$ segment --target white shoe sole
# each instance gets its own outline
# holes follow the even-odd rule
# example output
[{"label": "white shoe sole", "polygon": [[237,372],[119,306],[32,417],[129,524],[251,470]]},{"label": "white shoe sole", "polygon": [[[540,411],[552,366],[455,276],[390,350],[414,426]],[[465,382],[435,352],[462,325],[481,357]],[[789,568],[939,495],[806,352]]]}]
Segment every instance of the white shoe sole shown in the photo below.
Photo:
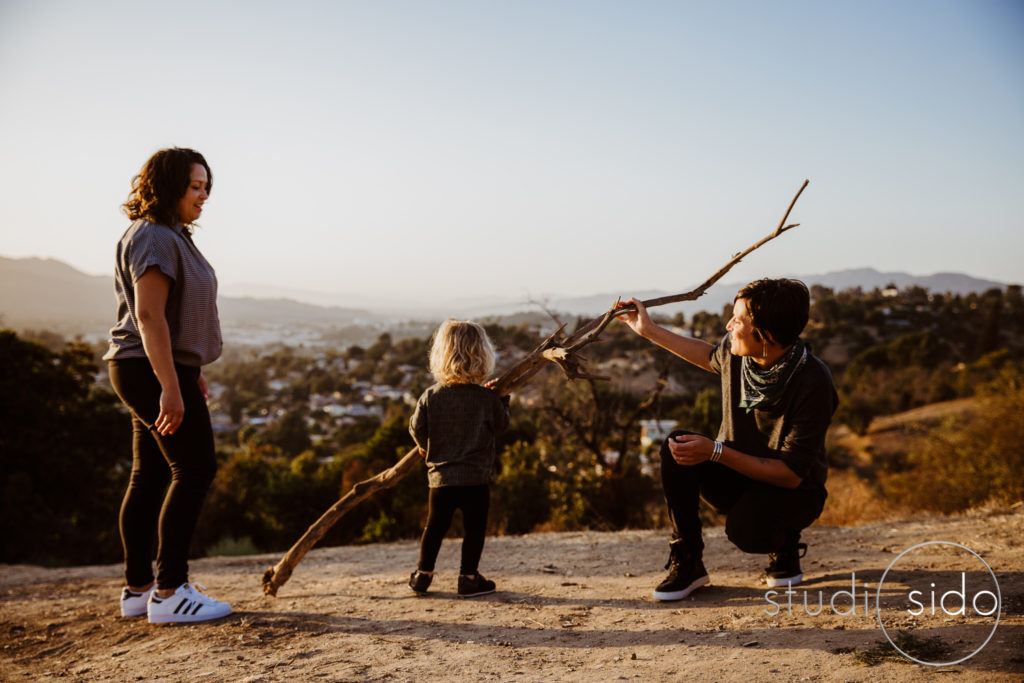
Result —
[{"label": "white shoe sole", "polygon": [[[160,603],[161,610],[147,610],[147,617],[150,624],[184,623],[193,623],[207,621],[224,617],[233,613],[229,603],[218,603],[214,605],[197,603],[196,601],[173,596]],[[175,609],[169,609],[172,600],[176,605]],[[164,607],[165,603],[169,607]]]},{"label": "white shoe sole", "polygon": [[139,617],[147,615],[147,611],[144,605],[141,609],[130,609],[123,606],[121,608],[121,617]]},{"label": "white shoe sole", "polygon": [[186,623],[194,623],[207,621],[222,618],[228,616],[232,613],[230,606],[225,606],[225,609],[214,611],[209,611],[204,614],[192,616],[193,615],[172,614],[152,614],[148,615],[148,623],[153,624]]},{"label": "white shoe sole", "polygon": [[803,574],[799,574],[792,577],[778,578],[764,576],[763,583],[769,587],[790,587],[795,586],[801,583],[803,578]]},{"label": "white shoe sole", "polygon": [[707,574],[695,580],[683,590],[675,591],[661,591],[655,590],[653,593],[653,599],[657,601],[665,602],[681,600],[685,598],[698,588],[709,584],[710,580]]}]

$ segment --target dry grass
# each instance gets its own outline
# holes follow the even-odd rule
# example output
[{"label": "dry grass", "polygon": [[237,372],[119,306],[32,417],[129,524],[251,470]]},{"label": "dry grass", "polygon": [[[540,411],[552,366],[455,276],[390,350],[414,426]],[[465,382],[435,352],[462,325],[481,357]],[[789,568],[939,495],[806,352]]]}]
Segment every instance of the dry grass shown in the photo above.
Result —
[{"label": "dry grass", "polygon": [[[923,638],[904,631],[897,631],[894,639],[901,650],[919,661],[940,661],[949,654],[949,647],[939,637]],[[872,648],[855,650],[852,654],[855,661],[866,666],[872,666],[885,662],[893,662],[901,664],[912,664],[912,661],[896,650],[889,641],[878,641]]]},{"label": "dry grass", "polygon": [[886,499],[870,483],[859,476],[852,470],[832,470],[829,475],[828,484],[829,495],[824,510],[816,523],[833,526],[857,526],[900,516],[904,513]]},{"label": "dry grass", "polygon": [[907,516],[923,510],[935,510],[934,506],[929,504],[934,496],[929,492],[923,499],[915,494],[924,475],[911,459],[913,455],[922,451],[946,425],[967,423],[977,419],[981,408],[981,401],[971,398],[928,405],[902,413],[874,418],[866,434],[858,435],[842,426],[833,429],[830,436],[829,450],[833,465],[830,470],[828,483],[829,497],[819,523],[842,526],[856,526],[886,519]]}]

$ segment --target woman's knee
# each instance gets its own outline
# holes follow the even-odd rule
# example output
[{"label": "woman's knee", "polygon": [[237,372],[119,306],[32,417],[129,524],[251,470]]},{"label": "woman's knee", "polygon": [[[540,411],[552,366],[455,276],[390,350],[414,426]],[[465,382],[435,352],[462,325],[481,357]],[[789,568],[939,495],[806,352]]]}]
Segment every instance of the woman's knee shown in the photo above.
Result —
[{"label": "woman's knee", "polygon": [[129,478],[129,490],[134,491],[143,492],[149,494],[156,495],[165,490],[171,478],[171,470],[165,466],[161,468],[145,468],[139,467],[133,468]]},{"label": "woman's knee", "polygon": [[671,455],[669,448],[669,442],[676,437],[682,435],[693,435],[699,433],[687,430],[675,430],[670,432],[661,445],[660,453],[663,462],[668,461],[675,462]]}]

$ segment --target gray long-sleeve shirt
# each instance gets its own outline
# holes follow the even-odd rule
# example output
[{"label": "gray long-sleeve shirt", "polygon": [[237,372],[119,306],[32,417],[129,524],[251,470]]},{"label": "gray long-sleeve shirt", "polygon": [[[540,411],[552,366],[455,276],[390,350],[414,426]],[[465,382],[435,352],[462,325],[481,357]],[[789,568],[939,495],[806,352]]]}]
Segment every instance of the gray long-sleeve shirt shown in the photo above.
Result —
[{"label": "gray long-sleeve shirt", "polygon": [[509,425],[508,397],[499,397],[496,392],[476,384],[457,384],[447,385],[439,383],[428,388],[420,397],[410,423],[409,430],[417,445],[427,452],[426,460],[429,487],[480,485],[490,483],[494,476],[497,457],[493,436],[504,431]]}]

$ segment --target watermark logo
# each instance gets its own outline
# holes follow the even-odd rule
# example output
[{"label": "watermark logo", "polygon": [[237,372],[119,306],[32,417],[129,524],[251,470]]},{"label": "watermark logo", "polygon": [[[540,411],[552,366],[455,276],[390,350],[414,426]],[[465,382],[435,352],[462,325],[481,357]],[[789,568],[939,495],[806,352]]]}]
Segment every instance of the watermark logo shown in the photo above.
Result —
[{"label": "watermark logo", "polygon": [[765,592],[765,600],[772,606],[763,610],[769,617],[780,614],[834,617],[856,616],[877,621],[889,643],[903,656],[922,665],[947,666],[961,663],[980,652],[991,639],[999,622],[1002,604],[1000,589],[994,572],[978,554],[963,545],[946,541],[931,541],[912,546],[898,555],[881,576],[876,590],[851,572],[848,591],[844,586],[828,595],[823,591],[794,590],[791,586]]},{"label": "watermark logo", "polygon": [[[896,650],[912,661],[929,666],[949,666],[961,663],[979,653],[991,639],[998,625],[1002,606],[1000,589],[994,572],[976,552],[962,545],[947,541],[930,541],[910,547],[895,558],[882,575],[876,593],[876,617],[885,637]],[[911,633],[919,638],[940,641],[944,652],[941,658],[924,659],[907,652],[898,645],[898,633]]]}]

